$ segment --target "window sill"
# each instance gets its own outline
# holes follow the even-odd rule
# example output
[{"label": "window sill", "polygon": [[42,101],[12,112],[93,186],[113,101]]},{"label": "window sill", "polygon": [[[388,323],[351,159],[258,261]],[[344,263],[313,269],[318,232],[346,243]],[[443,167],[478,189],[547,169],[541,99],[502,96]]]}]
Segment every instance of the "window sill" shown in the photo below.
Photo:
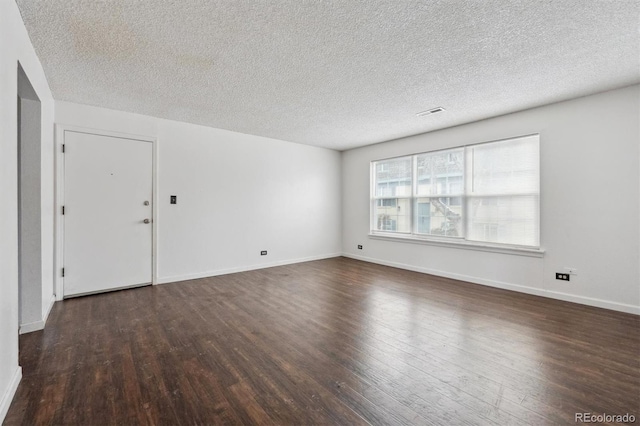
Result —
[{"label": "window sill", "polygon": [[541,248],[531,248],[512,246],[495,245],[486,243],[479,243],[460,240],[453,241],[430,238],[426,238],[409,235],[398,235],[382,233],[369,233],[369,238],[373,239],[398,242],[404,242],[437,246],[443,247],[463,249],[499,253],[505,254],[543,258],[545,250]]}]

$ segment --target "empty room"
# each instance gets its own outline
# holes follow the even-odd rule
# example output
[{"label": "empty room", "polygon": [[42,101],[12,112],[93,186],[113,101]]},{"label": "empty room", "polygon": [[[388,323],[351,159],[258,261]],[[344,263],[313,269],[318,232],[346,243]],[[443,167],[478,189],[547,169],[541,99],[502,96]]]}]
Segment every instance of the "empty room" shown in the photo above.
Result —
[{"label": "empty room", "polygon": [[0,422],[4,425],[461,425],[634,424],[640,417],[640,0],[267,1],[0,0]]}]

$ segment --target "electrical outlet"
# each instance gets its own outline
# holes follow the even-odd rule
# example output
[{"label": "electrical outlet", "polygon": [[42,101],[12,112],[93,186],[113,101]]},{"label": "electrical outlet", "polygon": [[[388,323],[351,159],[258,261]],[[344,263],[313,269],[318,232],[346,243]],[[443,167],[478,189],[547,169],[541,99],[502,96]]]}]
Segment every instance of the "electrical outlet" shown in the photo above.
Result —
[{"label": "electrical outlet", "polygon": [[260,255],[263,256],[267,255],[267,251],[265,250],[264,250],[260,252]]},{"label": "electrical outlet", "polygon": [[564,267],[564,271],[570,275],[578,275],[578,271],[577,268],[568,267]]},{"label": "electrical outlet", "polygon": [[570,281],[570,275],[567,273],[556,273],[556,279],[559,280]]},{"label": "electrical outlet", "polygon": [[363,247],[362,245],[358,245],[357,247],[360,251],[361,249],[362,251]]}]

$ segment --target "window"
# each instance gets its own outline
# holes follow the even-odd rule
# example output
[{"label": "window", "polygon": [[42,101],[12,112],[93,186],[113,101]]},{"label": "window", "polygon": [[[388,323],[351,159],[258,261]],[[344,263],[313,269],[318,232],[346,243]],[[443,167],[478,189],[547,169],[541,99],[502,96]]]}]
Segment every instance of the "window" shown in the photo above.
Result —
[{"label": "window", "polygon": [[539,247],[539,134],[507,140],[480,144],[372,162],[372,175],[371,230],[373,234],[378,233],[427,239],[435,238],[532,247]]},{"label": "window", "polygon": [[411,226],[412,168],[412,161],[411,157],[405,157],[379,162],[375,164],[376,177],[375,194],[375,229],[382,231],[401,232],[406,233],[410,232]]},{"label": "window", "polygon": [[397,199],[379,199],[378,202],[378,206],[383,207],[396,207],[397,205]]},{"label": "window", "polygon": [[[419,224],[416,234],[458,237],[463,235],[461,208],[461,200],[464,190],[464,178],[463,174],[464,158],[464,148],[420,154],[415,156],[417,185],[415,192],[416,201],[418,205]],[[424,217],[429,217],[429,227],[424,226]],[[419,206],[429,205],[428,209]]]}]

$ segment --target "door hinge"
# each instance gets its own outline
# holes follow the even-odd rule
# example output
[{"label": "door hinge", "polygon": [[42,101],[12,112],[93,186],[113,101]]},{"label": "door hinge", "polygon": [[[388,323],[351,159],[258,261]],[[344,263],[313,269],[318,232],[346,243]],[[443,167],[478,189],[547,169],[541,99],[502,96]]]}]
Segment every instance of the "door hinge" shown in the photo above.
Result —
[{"label": "door hinge", "polygon": [[65,153],[65,144],[62,144],[62,153]]},{"label": "door hinge", "polygon": [[65,277],[65,269],[63,266],[62,271],[62,277]]},{"label": "door hinge", "polygon": [[65,206],[62,206],[62,215],[65,215]]}]

